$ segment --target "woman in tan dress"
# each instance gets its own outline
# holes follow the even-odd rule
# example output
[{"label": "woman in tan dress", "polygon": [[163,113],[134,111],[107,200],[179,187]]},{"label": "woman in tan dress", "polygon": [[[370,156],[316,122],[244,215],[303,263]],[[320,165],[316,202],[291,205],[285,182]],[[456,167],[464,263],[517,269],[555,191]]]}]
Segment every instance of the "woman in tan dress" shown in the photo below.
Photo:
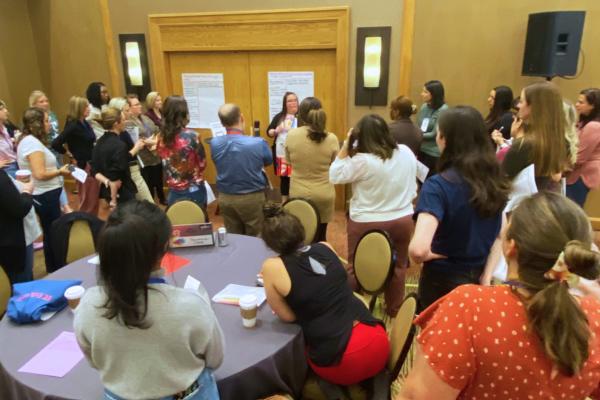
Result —
[{"label": "woman in tan dress", "polygon": [[334,186],[329,180],[329,167],[335,158],[339,150],[339,142],[335,134],[326,132],[326,115],[319,99],[312,97],[307,97],[301,102],[298,112],[298,128],[290,130],[285,143],[287,161],[292,167],[292,174],[290,184],[290,198],[304,198],[313,202],[318,210],[321,222],[315,240],[320,241],[326,241],[327,224],[331,219],[333,214],[335,198],[335,191]]}]

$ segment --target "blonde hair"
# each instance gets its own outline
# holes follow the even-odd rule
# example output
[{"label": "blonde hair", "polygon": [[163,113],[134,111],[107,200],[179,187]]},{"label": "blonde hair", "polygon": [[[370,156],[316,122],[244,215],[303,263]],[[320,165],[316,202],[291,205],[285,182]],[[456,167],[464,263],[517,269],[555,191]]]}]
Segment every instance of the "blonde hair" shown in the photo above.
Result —
[{"label": "blonde hair", "polygon": [[567,166],[572,168],[575,164],[577,159],[577,155],[579,140],[577,133],[576,125],[577,119],[576,111],[573,105],[569,101],[565,100],[563,102],[563,108],[567,125],[565,131],[565,138],[567,142],[568,146],[568,156],[570,165]]},{"label": "blonde hair", "polygon": [[72,96],[69,100],[69,105],[68,109],[67,120],[79,120],[83,118],[86,108],[88,108],[89,104],[88,100],[86,98],[78,96]]},{"label": "blonde hair", "polygon": [[108,104],[108,107],[112,107],[117,109],[122,112],[125,105],[129,105],[128,100],[122,97],[113,97]]},{"label": "blonde hair", "polygon": [[0,108],[6,108],[6,103],[2,100],[0,98]]},{"label": "blonde hair", "polygon": [[149,110],[153,109],[155,104],[156,98],[160,96],[160,93],[155,91],[148,93],[148,95],[146,97],[146,108]]},{"label": "blonde hair", "polygon": [[33,91],[32,91],[29,97],[29,105],[30,107],[34,107],[38,100],[42,97],[47,97],[45,93],[40,90],[35,90]]},{"label": "blonde hair", "polygon": [[101,123],[102,127],[106,130],[110,130],[116,123],[121,122],[122,118],[122,111],[112,106],[107,106],[101,113]]}]

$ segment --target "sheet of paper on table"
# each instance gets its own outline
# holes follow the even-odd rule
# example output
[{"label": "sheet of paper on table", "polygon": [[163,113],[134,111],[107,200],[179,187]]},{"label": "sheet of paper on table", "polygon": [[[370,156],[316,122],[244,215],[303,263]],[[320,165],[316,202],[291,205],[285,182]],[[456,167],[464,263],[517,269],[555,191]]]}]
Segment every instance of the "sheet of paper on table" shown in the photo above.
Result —
[{"label": "sheet of paper on table", "polygon": [[234,284],[228,284],[224,289],[219,292],[212,298],[213,302],[226,304],[239,305],[239,300],[242,296],[251,294],[256,296],[258,301],[257,302],[259,307],[266,299],[266,295],[265,291],[263,287],[247,286],[240,285]]},{"label": "sheet of paper on table", "polygon": [[34,356],[17,371],[22,372],[57,377],[62,378],[79,363],[84,356],[76,340],[74,332],[63,331],[54,339]]}]

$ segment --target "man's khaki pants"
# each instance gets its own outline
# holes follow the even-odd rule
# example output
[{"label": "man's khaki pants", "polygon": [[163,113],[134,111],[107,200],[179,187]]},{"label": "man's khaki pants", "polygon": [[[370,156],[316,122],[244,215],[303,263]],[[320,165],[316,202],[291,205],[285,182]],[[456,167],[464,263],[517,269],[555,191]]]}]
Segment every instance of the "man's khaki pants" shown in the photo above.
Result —
[{"label": "man's khaki pants", "polygon": [[261,230],[263,219],[263,206],[265,202],[265,195],[263,191],[246,194],[232,194],[220,193],[218,198],[219,210],[224,219],[224,223],[228,233],[242,234],[252,236],[259,236]]}]

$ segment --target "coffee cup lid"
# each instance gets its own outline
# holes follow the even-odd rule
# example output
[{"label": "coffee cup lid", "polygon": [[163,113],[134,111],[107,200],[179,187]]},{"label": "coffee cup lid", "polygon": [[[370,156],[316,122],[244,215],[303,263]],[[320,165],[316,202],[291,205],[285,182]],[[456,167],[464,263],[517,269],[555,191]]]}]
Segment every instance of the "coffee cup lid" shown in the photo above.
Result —
[{"label": "coffee cup lid", "polygon": [[20,169],[16,171],[16,175],[31,175],[31,171],[27,169]]},{"label": "coffee cup lid", "polygon": [[251,307],[257,306],[257,304],[258,300],[256,296],[252,294],[248,294],[250,295],[246,295],[242,296],[239,300],[239,303],[240,307],[248,308]]},{"label": "coffee cup lid", "polygon": [[72,286],[67,289],[64,294],[64,296],[68,299],[73,299],[80,298],[83,294],[85,292],[85,288],[83,286],[77,285],[76,286]]}]

